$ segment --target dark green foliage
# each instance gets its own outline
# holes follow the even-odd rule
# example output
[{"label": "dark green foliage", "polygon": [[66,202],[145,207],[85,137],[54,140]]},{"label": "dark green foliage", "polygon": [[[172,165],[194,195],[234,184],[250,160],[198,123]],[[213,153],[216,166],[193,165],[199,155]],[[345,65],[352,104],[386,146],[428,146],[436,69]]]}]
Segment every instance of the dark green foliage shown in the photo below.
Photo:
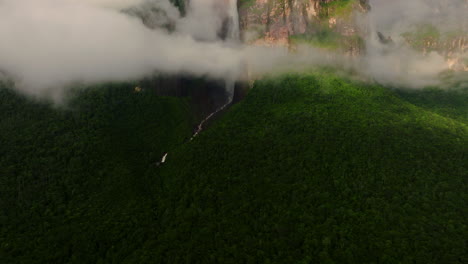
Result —
[{"label": "dark green foliage", "polygon": [[330,74],[323,73],[304,76],[288,76],[278,79],[259,81],[243,102],[235,106],[219,121],[192,142],[173,152],[169,164],[163,168],[160,193],[162,221],[165,229],[160,241],[142,250],[148,252],[155,246],[154,257],[160,263],[423,263],[467,263],[465,217],[467,216],[468,130],[466,123],[447,118],[415,106],[400,99],[391,91],[380,87],[352,83]]},{"label": "dark green foliage", "polygon": [[334,51],[347,51],[353,48],[358,49],[363,49],[364,46],[364,42],[362,38],[356,35],[352,36],[345,36],[339,33],[334,31],[327,27],[322,27],[313,34],[306,34],[294,35],[290,37],[291,43],[294,44],[303,44],[310,45],[316,47]]},{"label": "dark green foliage", "polygon": [[421,91],[415,90],[400,89],[396,91],[401,97],[410,102],[425,109],[433,111],[441,115],[462,121],[466,124],[468,123],[468,88],[447,90],[432,88],[428,88]]},{"label": "dark green foliage", "polygon": [[192,123],[188,100],[157,96],[150,91],[134,92],[133,86],[125,84],[113,84],[77,92],[76,96],[65,109],[57,109],[45,103],[33,102],[3,87],[0,91],[0,263],[95,263],[100,260],[122,260],[140,245],[154,229],[155,217],[153,205],[154,193],[150,184],[155,180],[146,173],[160,159],[164,152],[183,142],[191,136]]},{"label": "dark green foliage", "polygon": [[396,90],[399,96],[416,105],[425,109],[430,110],[441,115],[460,120],[466,124],[468,121],[468,88],[463,89],[445,90],[434,88],[428,88],[421,91],[415,90],[406,90],[404,89]]},{"label": "dark green foliage", "polygon": [[[0,263],[464,263],[468,262],[466,238],[468,155],[468,122],[462,117],[467,107],[462,101],[443,92],[395,92],[378,86],[356,83],[326,72],[299,76],[295,75],[257,81],[245,100],[229,109],[222,118],[192,141],[180,145],[189,135],[190,126],[187,100],[162,98],[146,93],[132,93],[127,88],[83,91],[67,110],[55,110],[49,106],[30,102],[5,89],[1,90],[0,176]],[[168,162],[160,167],[150,165],[169,149]]]},{"label": "dark green foliage", "polygon": [[419,24],[414,26],[412,30],[406,32],[401,35],[410,45],[413,48],[420,51],[431,52],[433,51],[446,53],[450,51],[453,52],[459,49],[462,50],[461,46],[462,40],[459,38],[464,39],[460,36],[466,36],[467,34],[466,30],[462,28],[454,28],[450,31],[442,31],[437,25],[429,24]]},{"label": "dark green foliage", "polygon": [[255,4],[255,0],[238,0],[238,6],[241,7],[246,7],[251,6]]},{"label": "dark green foliage", "polygon": [[185,0],[171,0],[169,1],[175,5],[175,6],[179,8],[179,10],[183,13],[185,13]]},{"label": "dark green foliage", "polygon": [[340,16],[344,16],[349,15],[352,11],[352,5],[356,3],[358,1],[354,0],[334,0],[330,1],[321,1],[320,4],[321,9],[323,9],[322,13],[319,15],[324,15],[328,16],[322,18],[327,18],[327,17],[336,15]]}]

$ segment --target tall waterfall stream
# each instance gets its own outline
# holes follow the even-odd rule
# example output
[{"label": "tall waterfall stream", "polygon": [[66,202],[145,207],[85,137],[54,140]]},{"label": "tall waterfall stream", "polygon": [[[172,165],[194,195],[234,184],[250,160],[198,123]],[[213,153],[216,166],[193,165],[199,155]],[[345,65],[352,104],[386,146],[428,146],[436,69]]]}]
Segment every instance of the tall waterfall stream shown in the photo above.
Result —
[{"label": "tall waterfall stream", "polygon": [[[234,46],[239,44],[240,40],[239,16],[238,11],[237,0],[225,0],[228,1],[227,20],[228,25],[226,37],[223,41],[228,45]],[[235,85],[236,82],[235,77],[228,77],[225,81],[225,88],[227,95],[227,99],[225,103],[221,106],[216,109],[204,118],[198,125],[190,140],[191,141],[195,138],[202,132],[204,128],[206,123],[211,120],[214,116],[222,111],[228,107],[232,103],[234,95]],[[157,167],[166,162],[168,154],[166,151],[161,159],[157,164]]]}]

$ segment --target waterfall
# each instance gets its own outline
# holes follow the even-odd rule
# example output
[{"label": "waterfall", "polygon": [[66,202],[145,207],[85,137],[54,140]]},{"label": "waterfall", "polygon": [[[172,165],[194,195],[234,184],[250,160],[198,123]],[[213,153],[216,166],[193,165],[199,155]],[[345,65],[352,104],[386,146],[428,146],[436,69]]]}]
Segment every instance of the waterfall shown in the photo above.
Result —
[{"label": "waterfall", "polygon": [[[225,9],[222,15],[222,20],[227,21],[226,35],[225,36],[224,41],[226,45],[234,48],[240,44],[240,31],[239,16],[238,11],[237,0],[224,0],[225,5],[224,6]],[[195,131],[190,139],[191,142],[203,129],[206,123],[217,114],[225,109],[232,103],[237,77],[236,73],[232,73],[231,75],[225,77],[225,88],[227,95],[227,99],[225,103],[207,116],[200,122]],[[168,155],[167,151],[156,165],[159,166],[165,163]],[[190,6],[190,0],[185,1],[186,6]],[[220,3],[216,1],[223,1],[221,0],[210,0],[213,3]],[[203,0],[195,0],[198,1],[205,1]]]},{"label": "waterfall", "polygon": [[[240,44],[240,27],[237,0],[224,0],[224,2],[219,2],[223,0],[185,0],[185,6],[188,7],[186,11],[190,14],[190,12],[195,12],[196,7],[201,7],[205,8],[210,5],[200,5],[200,3],[211,3],[213,8],[218,4],[221,3],[220,16],[222,23],[226,23],[226,28],[225,28],[223,41],[226,46],[234,48]],[[228,107],[232,103],[234,95],[235,86],[237,78],[236,71],[224,77],[224,81],[225,85],[225,89],[227,96],[226,102],[207,116],[199,123],[190,140],[191,142],[204,128],[205,124],[209,121],[216,115]],[[156,166],[160,166],[166,162],[169,153],[165,152],[160,161],[156,162]],[[224,25],[219,25],[221,29]],[[200,19],[204,17],[196,17]]]},{"label": "waterfall", "polygon": [[239,19],[237,0],[229,0],[228,10],[227,11],[229,22],[229,26],[228,31],[227,38],[226,40],[231,42],[238,43],[240,38]]},{"label": "waterfall", "polygon": [[[226,38],[225,37],[224,42],[228,45],[234,47],[240,43],[239,15],[238,13],[237,0],[224,0],[229,3],[227,3],[227,8],[226,12],[227,16],[225,19],[227,19],[228,23]],[[231,104],[234,96],[235,87],[237,76],[226,76],[225,83],[225,89],[228,96],[226,102],[222,106],[218,108],[201,121],[191,139],[192,140],[202,131],[205,124],[207,122],[214,116],[218,113],[222,111]]]},{"label": "waterfall", "polygon": [[[238,11],[237,0],[229,0],[227,13],[228,17],[228,29],[225,41],[230,45],[238,45],[240,41],[239,15]],[[236,76],[227,76],[225,87],[228,94],[228,99],[227,103],[224,107],[232,102],[234,94],[235,86]]]}]

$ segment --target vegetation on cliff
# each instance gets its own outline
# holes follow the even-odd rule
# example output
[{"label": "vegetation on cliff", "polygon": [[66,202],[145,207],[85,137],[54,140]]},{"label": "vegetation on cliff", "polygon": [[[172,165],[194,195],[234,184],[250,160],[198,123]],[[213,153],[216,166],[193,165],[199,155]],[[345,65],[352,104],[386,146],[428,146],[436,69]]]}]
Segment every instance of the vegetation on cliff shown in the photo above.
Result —
[{"label": "vegetation on cliff", "polygon": [[402,36],[411,46],[417,50],[428,52],[434,51],[441,52],[461,52],[466,41],[465,38],[466,34],[462,30],[442,31],[435,26],[430,24],[422,24],[416,25],[413,29],[402,34]]},{"label": "vegetation on cliff", "polygon": [[328,19],[331,17],[348,17],[352,14],[355,9],[356,11],[356,6],[360,2],[356,0],[335,0],[333,1],[328,1],[320,2],[320,8],[319,17],[322,19]]},{"label": "vegetation on cliff", "polygon": [[241,17],[241,23],[248,36],[248,42],[257,41],[262,44],[262,40],[269,44],[289,45],[304,44],[335,51],[356,53],[363,48],[362,34],[359,31],[354,21],[354,12],[358,10],[362,13],[362,8],[361,1],[351,0],[315,1],[269,1],[263,2],[257,1],[241,1],[240,7],[245,15]]},{"label": "vegetation on cliff", "polygon": [[302,34],[294,35],[290,36],[290,41],[291,45],[308,45],[319,48],[324,49],[331,51],[336,51],[345,52],[350,50],[354,48],[357,50],[364,48],[364,40],[360,36],[356,35],[349,36],[345,36],[333,30],[328,27],[321,27],[313,34]]}]

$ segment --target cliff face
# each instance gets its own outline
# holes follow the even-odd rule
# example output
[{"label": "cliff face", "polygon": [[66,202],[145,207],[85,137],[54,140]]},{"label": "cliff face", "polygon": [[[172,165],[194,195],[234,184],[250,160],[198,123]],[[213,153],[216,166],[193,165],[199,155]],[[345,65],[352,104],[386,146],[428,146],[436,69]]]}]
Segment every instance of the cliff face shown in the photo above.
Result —
[{"label": "cliff face", "polygon": [[[283,46],[293,50],[297,44],[308,44],[315,47],[355,56],[364,52],[365,48],[365,39],[370,36],[370,31],[372,27],[364,22],[366,15],[371,9],[370,0],[239,0],[240,25],[244,42],[254,45],[273,46]],[[467,56],[468,38],[466,25],[460,21],[463,25],[459,32],[439,32],[430,25],[423,25],[419,28],[408,28],[408,32],[402,35],[388,36],[400,39],[411,47],[425,54],[434,51],[445,57],[450,68],[456,70],[468,70]],[[386,9],[381,7],[378,14]],[[431,23],[438,23],[434,19]],[[439,8],[443,8],[443,3]]]},{"label": "cliff face", "polygon": [[404,33],[403,37],[408,44],[415,49],[420,51],[424,54],[432,52],[436,52],[444,56],[447,60],[448,68],[458,71],[468,71],[467,53],[468,49],[468,38],[466,31],[462,30],[455,32],[439,32],[433,25],[425,25],[417,27],[415,30]]},{"label": "cliff face", "polygon": [[[304,40],[303,36],[309,35],[317,35],[323,37],[314,40],[319,44],[327,45],[326,41],[333,41],[346,43],[345,39],[358,36],[362,34],[356,25],[355,16],[355,12],[366,12],[369,8],[367,0],[358,1],[356,0],[245,0],[240,2],[240,22],[243,35],[244,41],[251,44],[273,46],[271,45],[290,46],[297,40]],[[346,45],[349,49],[351,45]],[[358,45],[357,42],[352,45]]]}]

